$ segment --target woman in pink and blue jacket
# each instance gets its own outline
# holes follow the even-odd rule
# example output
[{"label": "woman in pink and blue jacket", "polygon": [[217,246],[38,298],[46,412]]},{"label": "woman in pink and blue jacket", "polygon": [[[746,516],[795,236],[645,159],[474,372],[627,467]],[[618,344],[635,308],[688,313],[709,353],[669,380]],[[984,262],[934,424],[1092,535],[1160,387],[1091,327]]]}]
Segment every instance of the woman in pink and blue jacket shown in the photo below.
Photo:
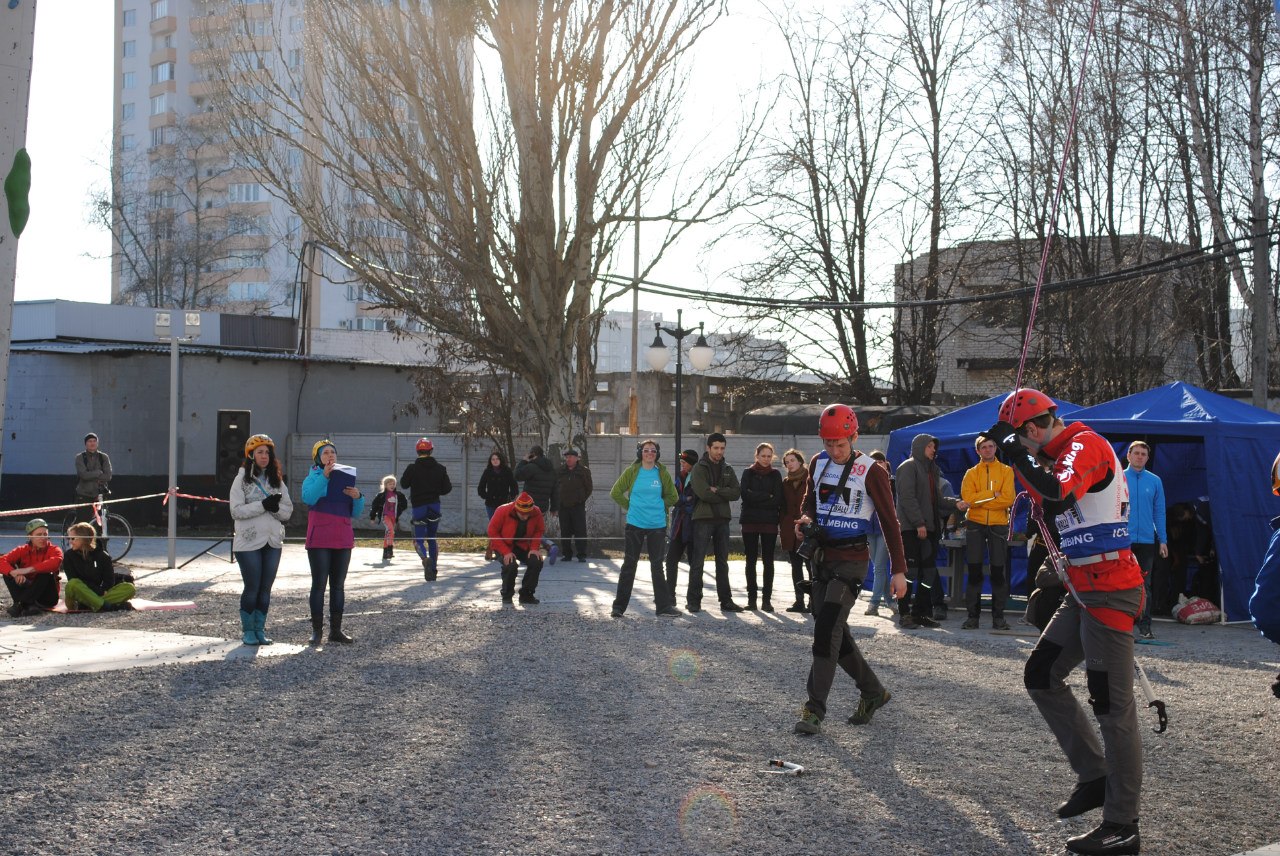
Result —
[{"label": "woman in pink and blue jacket", "polygon": [[326,584],[330,591],[330,642],[351,643],[353,638],[342,632],[342,620],[345,603],[345,582],[354,543],[353,519],[363,514],[365,499],[357,488],[350,486],[331,496],[329,492],[329,479],[337,460],[336,446],[327,437],[313,445],[313,468],[302,485],[302,501],[310,507],[305,545],[312,577],[309,606],[313,631],[309,644],[320,645],[323,628],[323,609]]}]

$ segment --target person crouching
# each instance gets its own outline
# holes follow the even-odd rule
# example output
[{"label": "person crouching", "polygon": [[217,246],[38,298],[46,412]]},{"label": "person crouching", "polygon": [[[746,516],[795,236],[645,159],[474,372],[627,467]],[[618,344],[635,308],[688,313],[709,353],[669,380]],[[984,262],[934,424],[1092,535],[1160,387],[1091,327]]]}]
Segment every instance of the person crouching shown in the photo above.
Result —
[{"label": "person crouching", "polygon": [[490,546],[502,563],[502,599],[505,604],[513,601],[519,562],[525,563],[527,569],[519,592],[519,602],[523,604],[536,604],[540,602],[535,593],[543,562],[539,549],[545,529],[545,521],[542,512],[528,492],[523,492],[512,502],[499,506],[489,523],[488,530]]}]

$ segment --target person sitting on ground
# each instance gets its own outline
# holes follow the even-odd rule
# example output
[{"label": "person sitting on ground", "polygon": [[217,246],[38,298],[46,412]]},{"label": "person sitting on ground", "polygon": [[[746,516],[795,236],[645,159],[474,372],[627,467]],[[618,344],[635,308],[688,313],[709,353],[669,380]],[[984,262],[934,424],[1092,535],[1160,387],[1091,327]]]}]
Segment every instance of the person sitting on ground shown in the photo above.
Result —
[{"label": "person sitting on ground", "polygon": [[40,518],[34,518],[26,524],[27,543],[16,548],[0,558],[0,571],[14,603],[7,609],[11,617],[36,614],[56,606],[59,598],[59,572],[63,558],[61,549],[50,542],[47,522]]},{"label": "person sitting on ground", "polygon": [[542,512],[528,492],[522,492],[515,501],[500,506],[489,523],[488,531],[490,546],[502,563],[502,580],[501,595],[504,603],[511,603],[515,593],[515,585],[519,563],[524,562],[527,568],[520,591],[519,600],[521,604],[536,604],[540,602],[535,593],[543,562],[539,549],[545,529],[545,520]]},{"label": "person sitting on ground", "polygon": [[67,579],[65,590],[66,607],[70,611],[86,608],[94,612],[133,609],[129,602],[137,593],[131,577],[116,573],[111,556],[98,544],[95,530],[91,524],[80,522],[69,527],[70,548],[63,556],[62,570]]}]

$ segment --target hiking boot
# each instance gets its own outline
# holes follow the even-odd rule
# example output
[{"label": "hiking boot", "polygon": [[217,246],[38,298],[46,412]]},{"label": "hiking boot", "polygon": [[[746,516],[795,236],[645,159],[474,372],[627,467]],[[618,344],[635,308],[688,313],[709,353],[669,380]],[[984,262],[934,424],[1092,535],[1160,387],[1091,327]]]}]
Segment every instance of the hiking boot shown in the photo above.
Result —
[{"label": "hiking boot", "polygon": [[1090,781],[1078,783],[1068,799],[1057,808],[1057,814],[1059,818],[1064,819],[1075,817],[1104,805],[1106,790],[1106,780],[1105,776]]},{"label": "hiking boot", "polygon": [[802,599],[797,599],[792,605],[786,608],[786,612],[800,613],[804,613],[808,612],[804,602]]},{"label": "hiking boot", "polygon": [[793,728],[793,733],[812,735],[821,733],[822,729],[820,718],[805,706],[801,708],[800,718],[795,724]]},{"label": "hiking boot", "polygon": [[917,622],[914,617],[904,614],[899,617],[899,625],[901,629],[917,629],[921,626]]},{"label": "hiking boot", "polygon": [[731,601],[721,604],[721,612],[732,612],[737,613],[745,611],[743,607]]},{"label": "hiking boot", "polygon": [[928,616],[920,615],[922,616],[913,616],[915,623],[922,627],[934,629],[942,627],[939,622]]},{"label": "hiking boot", "polygon": [[1105,821],[1090,833],[1068,838],[1066,845],[1068,851],[1089,856],[1121,856],[1121,854],[1140,854],[1140,838],[1137,824],[1122,824]]},{"label": "hiking boot", "polygon": [[678,617],[684,615],[681,611],[672,605],[671,607],[666,607],[657,611],[658,616]]},{"label": "hiking boot", "polygon": [[948,611],[947,606],[943,605],[934,607],[932,614],[933,621],[943,621],[948,619]]},{"label": "hiking boot", "polygon": [[[615,608],[611,610],[611,618],[615,619],[619,619],[623,617],[623,611],[619,609]],[[523,603],[523,597],[522,600]]]},{"label": "hiking boot", "polygon": [[519,596],[519,602],[522,604],[539,604],[540,600],[532,593],[525,593],[521,592]]},{"label": "hiking boot", "polygon": [[702,611],[700,604],[696,604],[691,602],[687,602],[685,608],[687,612],[692,613],[697,613]]},{"label": "hiking boot", "polygon": [[869,605],[866,610],[864,614],[867,616],[879,616],[879,609],[877,605]]},{"label": "hiking boot", "polygon": [[511,604],[513,601],[513,595],[508,593],[503,592],[501,596],[503,604]]},{"label": "hiking boot", "polygon": [[885,689],[879,695],[861,698],[856,712],[848,718],[848,723],[856,725],[864,725],[869,723],[877,709],[884,706],[890,700],[891,694]]},{"label": "hiking boot", "polygon": [[769,599],[764,599],[761,603],[761,611],[768,613],[772,613],[775,611]]},{"label": "hiking boot", "polygon": [[393,556],[393,552],[391,547],[384,547],[383,551],[382,560],[384,563],[390,561]]},{"label": "hiking boot", "polygon": [[992,624],[993,629],[1003,631],[1011,629],[1010,626],[1003,617],[995,617]]},{"label": "hiking boot", "polygon": [[975,617],[970,617],[961,625],[961,629],[968,630],[979,629],[979,619]]}]

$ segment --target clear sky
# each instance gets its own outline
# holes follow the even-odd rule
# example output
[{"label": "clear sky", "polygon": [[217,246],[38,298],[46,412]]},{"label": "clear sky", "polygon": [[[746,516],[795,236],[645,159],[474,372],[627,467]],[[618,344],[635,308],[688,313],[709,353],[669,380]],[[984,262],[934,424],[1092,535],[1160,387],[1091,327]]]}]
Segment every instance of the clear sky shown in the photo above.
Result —
[{"label": "clear sky", "polygon": [[[90,191],[107,186],[112,120],[115,3],[110,0],[41,0],[37,16],[27,146],[33,161],[30,222],[19,243],[16,300],[61,299],[106,302],[110,300],[109,234],[87,222]],[[693,145],[727,146],[725,137],[737,126],[740,94],[754,89],[770,56],[777,56],[776,35],[762,21],[761,7],[752,2],[737,2],[730,15],[709,30],[695,55],[687,100],[692,123],[681,137]],[[667,257],[653,278],[691,287],[709,286],[720,271],[700,257],[699,248],[708,235],[690,235]],[[641,295],[641,306],[673,316],[677,303]],[[631,248],[628,240],[621,273],[631,273]],[[630,300],[616,301],[611,308],[630,310]]]}]

